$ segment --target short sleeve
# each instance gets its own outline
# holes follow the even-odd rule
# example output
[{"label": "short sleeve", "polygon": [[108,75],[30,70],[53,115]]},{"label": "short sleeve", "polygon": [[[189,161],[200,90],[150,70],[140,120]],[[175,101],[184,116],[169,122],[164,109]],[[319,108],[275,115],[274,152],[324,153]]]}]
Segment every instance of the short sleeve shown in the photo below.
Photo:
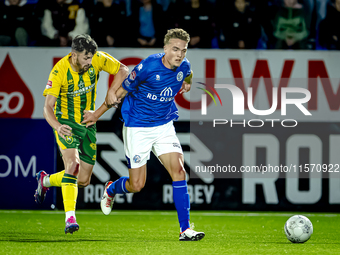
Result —
[{"label": "short sleeve", "polygon": [[43,93],[43,96],[51,95],[57,98],[59,97],[62,81],[61,77],[62,75],[58,69],[58,68],[59,67],[55,66],[50,73],[45,89]]},{"label": "short sleeve", "polygon": [[102,71],[102,70],[110,74],[114,75],[118,73],[120,66],[120,62],[116,59],[107,53],[101,51],[97,51],[95,55],[92,60],[92,65],[100,71]]},{"label": "short sleeve", "polygon": [[146,61],[144,60],[142,60],[131,72],[129,76],[126,78],[122,84],[122,86],[126,91],[130,92],[135,91],[139,84],[140,84],[146,79],[147,73]]}]

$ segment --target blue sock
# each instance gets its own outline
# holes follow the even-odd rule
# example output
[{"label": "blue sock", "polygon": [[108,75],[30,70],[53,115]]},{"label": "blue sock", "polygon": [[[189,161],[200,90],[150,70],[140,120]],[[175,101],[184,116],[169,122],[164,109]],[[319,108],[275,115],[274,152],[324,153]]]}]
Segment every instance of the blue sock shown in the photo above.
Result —
[{"label": "blue sock", "polygon": [[180,232],[184,231],[188,228],[190,228],[189,220],[190,218],[190,200],[187,187],[187,183],[184,179],[183,181],[174,181],[172,185],[173,187],[173,198],[176,209],[177,210],[178,218],[180,226]]},{"label": "blue sock", "polygon": [[107,192],[111,197],[115,196],[115,194],[122,194],[129,193],[131,192],[127,191],[126,186],[125,187],[126,181],[130,178],[128,177],[120,177],[120,178],[111,184],[107,190]]}]

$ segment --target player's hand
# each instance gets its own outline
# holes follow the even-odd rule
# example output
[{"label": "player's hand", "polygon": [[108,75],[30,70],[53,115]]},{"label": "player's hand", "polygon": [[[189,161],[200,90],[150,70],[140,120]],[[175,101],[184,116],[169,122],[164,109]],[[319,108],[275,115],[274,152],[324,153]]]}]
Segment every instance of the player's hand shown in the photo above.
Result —
[{"label": "player's hand", "polygon": [[94,111],[84,110],[83,121],[80,123],[85,124],[86,122],[86,128],[96,123],[98,119],[98,118],[94,113]]},{"label": "player's hand", "polygon": [[64,139],[66,140],[65,135],[68,136],[72,136],[72,128],[70,126],[66,125],[62,125],[60,126],[56,129],[59,136],[60,136]]},{"label": "player's hand", "polygon": [[117,98],[116,94],[114,93],[108,93],[106,96],[105,102],[108,108],[109,108],[113,107],[118,108],[118,104],[121,102],[121,98]]},{"label": "player's hand", "polygon": [[190,91],[191,87],[191,84],[188,83],[184,81],[182,85],[182,87],[180,91],[180,94],[182,94]]}]

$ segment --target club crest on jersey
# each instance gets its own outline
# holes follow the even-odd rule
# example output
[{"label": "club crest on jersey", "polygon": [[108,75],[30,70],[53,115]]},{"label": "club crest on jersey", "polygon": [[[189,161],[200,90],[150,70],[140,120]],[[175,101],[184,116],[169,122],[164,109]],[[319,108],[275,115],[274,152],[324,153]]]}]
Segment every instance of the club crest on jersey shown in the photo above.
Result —
[{"label": "club crest on jersey", "polygon": [[90,77],[93,77],[95,74],[94,68],[92,66],[88,71]]},{"label": "club crest on jersey", "polygon": [[136,163],[140,163],[141,159],[142,158],[138,155],[136,155],[133,157],[133,161]]},{"label": "club crest on jersey", "polygon": [[139,64],[137,68],[138,70],[139,71],[142,69],[143,65],[141,63],[140,66]]},{"label": "club crest on jersey", "polygon": [[73,137],[71,136],[65,136],[65,139],[66,143],[71,144],[73,141]]},{"label": "club crest on jersey", "polygon": [[183,73],[181,70],[177,75],[177,79],[178,81],[182,81],[183,77]]},{"label": "club crest on jersey", "polygon": [[158,75],[156,75],[156,80],[160,80],[160,76]]},{"label": "club crest on jersey", "polygon": [[50,80],[48,80],[46,87],[46,89],[48,89],[52,88],[52,81]]},{"label": "club crest on jersey", "polygon": [[130,79],[133,80],[136,78],[136,72],[134,71],[132,71],[130,75]]},{"label": "club crest on jersey", "polygon": [[92,150],[96,150],[96,148],[97,148],[95,143],[91,143],[90,146]]}]

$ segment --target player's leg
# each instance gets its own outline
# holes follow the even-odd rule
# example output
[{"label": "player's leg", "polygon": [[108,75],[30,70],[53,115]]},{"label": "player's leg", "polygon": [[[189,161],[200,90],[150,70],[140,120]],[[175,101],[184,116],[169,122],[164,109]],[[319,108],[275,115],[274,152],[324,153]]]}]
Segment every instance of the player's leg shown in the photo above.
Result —
[{"label": "player's leg", "polygon": [[[54,187],[61,187],[62,178],[63,178],[65,171],[65,170],[49,175],[44,171],[42,170],[37,173],[37,178],[38,182],[42,182],[41,183],[42,188],[46,189],[47,192],[47,188]],[[90,184],[91,177],[92,175],[93,165],[80,160],[80,168],[78,178],[78,187],[81,188],[85,187]]]},{"label": "player's leg", "polygon": [[[54,131],[57,143],[59,145],[60,151],[67,148],[79,148],[79,153],[80,163],[78,179],[77,178],[78,187],[82,188],[87,186],[90,182],[93,168],[96,160],[96,128],[92,126],[86,129],[85,127],[79,127],[79,125],[74,126],[68,122],[67,124],[73,126],[73,130],[77,135],[71,137],[66,141],[60,137],[58,135],[56,131]],[[38,187],[35,194],[35,199],[37,203],[41,204],[44,200],[49,187],[61,187],[62,180],[64,176],[65,170],[58,172],[54,174],[48,175],[45,171],[41,170],[37,175]],[[82,139],[82,142],[80,143],[79,139]]]},{"label": "player's leg", "polygon": [[78,194],[78,190],[77,179],[79,173],[80,163],[79,154],[77,149],[65,149],[60,151],[62,152],[65,169],[65,172],[61,182],[62,193],[65,213],[66,215],[65,220],[66,222],[65,233],[71,233],[71,234],[79,229],[79,225],[76,222],[75,210],[76,206],[76,202]]},{"label": "player's leg", "polygon": [[[95,163],[96,159],[96,127],[92,126],[86,129],[82,126],[82,133],[86,135],[82,135],[82,141],[79,145],[79,149],[78,149],[80,161],[80,166],[77,184],[79,188],[83,188],[90,184],[92,173],[93,167]],[[66,170],[53,174],[49,176],[48,175],[44,177],[43,182],[45,187],[55,186],[56,187],[61,187],[61,181],[65,171]]]},{"label": "player's leg", "polygon": [[190,198],[188,192],[187,183],[185,179],[185,172],[184,165],[183,154],[175,152],[159,155],[159,159],[162,163],[169,173],[173,181],[172,185],[173,187],[173,198],[175,206],[177,211],[180,228],[180,232],[179,241],[197,241],[202,239],[206,235],[202,232],[198,232],[190,229],[190,222],[189,224],[190,216]]},{"label": "player's leg", "polygon": [[180,228],[180,241],[195,241],[200,240],[206,235],[202,232],[197,232],[190,229],[190,198],[188,192],[187,183],[185,179],[186,175],[184,167],[184,162],[183,153],[172,122],[171,122],[161,127],[163,130],[162,135],[154,145],[153,150],[154,153],[159,159],[166,169],[170,175],[173,181],[172,185],[173,187],[173,198],[175,206],[177,211]]},{"label": "player's leg", "polygon": [[110,214],[114,201],[114,196],[117,194],[136,193],[140,191],[144,187],[146,180],[146,165],[139,168],[129,169],[129,177],[124,176],[119,178],[115,182],[110,181],[105,184],[104,194],[103,194],[101,202],[101,208],[102,212],[106,215]]},{"label": "player's leg", "polygon": [[138,192],[144,187],[146,180],[146,163],[150,156],[150,152],[152,147],[153,140],[150,137],[150,133],[154,135],[153,128],[129,128],[124,126],[123,129],[124,149],[128,163],[129,173],[129,177],[124,176],[120,178],[114,182],[110,181],[105,184],[104,194],[103,194],[101,202],[101,208],[103,213],[107,215],[111,212],[115,194],[134,193]]},{"label": "player's leg", "polygon": [[83,188],[89,185],[90,184],[93,168],[95,164],[96,160],[96,154],[97,150],[96,141],[96,130],[95,126],[90,126],[90,127],[86,129],[86,134],[83,138],[82,143],[80,144],[78,152],[79,152],[80,162],[80,171],[78,177],[78,186],[79,188]]},{"label": "player's leg", "polygon": [[[34,196],[37,203],[40,204],[45,200],[46,194],[50,187],[54,186],[55,187],[61,187],[61,183],[65,172],[65,170],[49,175],[43,170],[41,170],[36,174],[36,178],[38,183],[38,187],[37,188]],[[58,134],[56,130],[54,130],[54,134],[56,139],[56,141],[60,150],[68,148],[76,148],[76,145],[73,144],[73,140],[71,136],[70,139],[72,139],[72,143],[69,144],[66,140],[62,139]]]},{"label": "player's leg", "polygon": [[190,201],[187,187],[187,183],[185,179],[185,173],[183,155],[177,152],[172,152],[163,154],[158,157],[172,178],[173,194],[174,203],[178,214],[178,218],[180,226],[180,232],[182,232],[189,228],[190,228],[189,219],[190,221]]}]

